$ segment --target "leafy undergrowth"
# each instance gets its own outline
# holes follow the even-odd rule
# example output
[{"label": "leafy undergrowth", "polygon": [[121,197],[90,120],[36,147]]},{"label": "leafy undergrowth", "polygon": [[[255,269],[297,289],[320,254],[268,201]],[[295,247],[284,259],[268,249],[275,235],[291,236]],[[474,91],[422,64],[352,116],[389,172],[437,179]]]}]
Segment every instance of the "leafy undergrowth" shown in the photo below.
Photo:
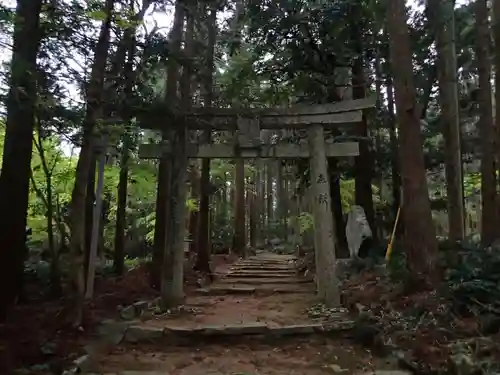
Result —
[{"label": "leafy undergrowth", "polygon": [[484,249],[473,246],[449,246],[441,245],[443,280],[431,290],[409,291],[404,256],[401,252],[394,254],[394,260],[387,265],[375,264],[369,261],[365,262],[365,267],[361,272],[359,263],[354,265],[355,270],[343,281],[344,303],[358,313],[358,328],[355,334],[355,338],[366,344],[380,349],[385,354],[398,355],[401,364],[421,373],[439,373],[443,371],[467,375],[479,373],[499,373],[500,366],[500,249]]},{"label": "leafy undergrowth", "polygon": [[[123,278],[110,277],[102,278],[96,280],[94,299],[86,305],[84,325],[81,329],[76,330],[72,328],[70,320],[70,310],[66,307],[71,304],[67,299],[49,300],[43,297],[41,291],[35,299],[36,286],[30,285],[29,302],[15,307],[11,313],[6,323],[0,325],[0,374],[60,374],[69,363],[79,355],[83,354],[83,349],[86,344],[91,342],[93,329],[98,322],[105,318],[118,319],[119,307],[129,305],[139,300],[153,299],[159,293],[149,288],[147,271],[143,264],[129,271]],[[186,274],[186,293],[189,294],[197,285],[200,275],[192,270]],[[224,267],[226,263],[234,260],[220,255],[214,258],[213,267]]]}]

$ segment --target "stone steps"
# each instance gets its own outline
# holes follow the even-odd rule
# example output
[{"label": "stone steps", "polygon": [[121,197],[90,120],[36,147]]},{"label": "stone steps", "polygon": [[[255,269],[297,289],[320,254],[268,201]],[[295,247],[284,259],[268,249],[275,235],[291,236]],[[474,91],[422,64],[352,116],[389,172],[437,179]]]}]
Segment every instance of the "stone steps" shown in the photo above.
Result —
[{"label": "stone steps", "polygon": [[141,325],[133,325],[128,327],[124,334],[122,341],[130,343],[145,342],[176,342],[180,341],[186,344],[198,345],[200,341],[213,338],[230,337],[257,336],[262,339],[268,338],[270,339],[288,336],[299,336],[321,334],[332,334],[353,330],[355,323],[346,317],[334,322],[324,323],[314,323],[278,326],[272,326],[264,323],[254,322],[248,322],[240,324],[215,326],[187,327],[153,327]]},{"label": "stone steps", "polygon": [[225,275],[225,278],[240,278],[238,279],[245,278],[289,278],[293,277],[297,274],[295,273],[282,273],[266,272],[262,272],[256,273],[239,271],[237,272],[231,272]]},{"label": "stone steps", "polygon": [[225,285],[232,285],[249,284],[253,285],[274,284],[298,284],[309,283],[313,282],[313,278],[286,277],[277,277],[279,278],[271,277],[264,278],[244,277],[235,278],[230,278],[222,279],[213,286],[224,284]]},{"label": "stone steps", "polygon": [[278,274],[296,274],[297,271],[294,269],[250,269],[243,267],[232,267],[229,269],[229,273],[236,273],[238,272],[252,274],[258,274],[256,275],[269,273]]},{"label": "stone steps", "polygon": [[291,283],[287,288],[287,284],[282,286],[274,284],[263,286],[264,285],[256,286],[252,286],[251,284],[245,285],[240,284],[235,286],[227,285],[228,286],[221,285],[205,288],[197,289],[196,293],[200,295],[210,295],[214,296],[221,295],[250,295],[254,294],[266,296],[276,294],[310,294],[314,293],[314,289],[305,287],[296,286]]},{"label": "stone steps", "polygon": [[253,259],[247,258],[247,259],[239,261],[238,264],[242,264],[246,265],[250,264],[250,265],[255,264],[259,264],[278,265],[292,265],[295,263],[296,259],[285,259],[287,260],[269,259],[257,258]]},{"label": "stone steps", "polygon": [[240,295],[268,295],[284,293],[297,293],[302,294],[315,292],[315,288],[305,284],[313,284],[314,279],[310,278],[299,277],[294,263],[296,256],[270,255],[260,255],[241,260],[229,268],[229,272],[221,277],[218,282],[209,287],[198,289],[196,294],[205,295],[227,295],[231,294]]},{"label": "stone steps", "polygon": [[292,277],[296,275],[298,271],[292,270],[284,270],[286,271],[280,270],[273,271],[269,270],[258,270],[236,269],[230,269],[228,273],[226,275],[244,274],[249,275],[255,275],[258,277],[261,275],[267,275],[269,274],[283,276],[281,275],[286,275]]},{"label": "stone steps", "polygon": [[273,271],[296,271],[295,267],[288,266],[284,266],[278,265],[280,266],[266,265],[245,265],[237,264],[230,267],[231,270],[246,270]]}]

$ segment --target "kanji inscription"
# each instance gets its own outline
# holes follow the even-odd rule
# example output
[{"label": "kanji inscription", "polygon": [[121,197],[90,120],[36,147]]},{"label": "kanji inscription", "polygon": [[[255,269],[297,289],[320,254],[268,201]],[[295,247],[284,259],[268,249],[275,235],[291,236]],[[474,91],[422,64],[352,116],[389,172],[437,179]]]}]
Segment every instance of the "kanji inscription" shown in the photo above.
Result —
[{"label": "kanji inscription", "polygon": [[318,202],[321,204],[325,204],[325,206],[328,202],[328,198],[327,194],[323,193],[322,193],[318,195]]},{"label": "kanji inscription", "polygon": [[323,184],[327,183],[327,181],[324,175],[323,174],[319,174],[318,178],[317,179],[317,183],[319,184]]}]

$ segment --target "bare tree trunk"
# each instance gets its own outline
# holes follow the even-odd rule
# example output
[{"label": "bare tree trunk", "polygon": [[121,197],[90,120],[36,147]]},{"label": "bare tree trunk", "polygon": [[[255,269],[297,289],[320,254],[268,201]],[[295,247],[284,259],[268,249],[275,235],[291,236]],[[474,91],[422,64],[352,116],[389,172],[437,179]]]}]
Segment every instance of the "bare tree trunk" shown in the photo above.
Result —
[{"label": "bare tree trunk", "polygon": [[103,225],[102,217],[103,199],[102,195],[104,184],[104,172],[106,161],[107,135],[104,135],[103,142],[99,145],[98,166],[97,188],[96,193],[96,202],[94,210],[92,230],[92,236],[89,254],[89,262],[87,272],[85,295],[85,298],[90,299],[93,297],[95,273],[97,254],[99,245],[100,229]]},{"label": "bare tree trunk", "polygon": [[[374,159],[369,146],[371,143],[368,138],[368,127],[366,115],[364,113],[362,121],[357,127],[357,135],[366,139],[359,142],[360,152],[359,156],[355,158],[355,202],[363,208],[365,212],[367,220],[372,230],[374,240],[377,241],[377,230],[375,224],[375,218],[372,187],[372,179],[374,175]],[[357,25],[353,24],[351,27],[351,38],[356,56],[353,63],[352,72],[352,89],[353,99],[360,99],[366,97],[365,88],[366,83],[365,80],[363,45],[361,30]],[[362,17],[361,5],[358,1],[353,7],[355,15]]]},{"label": "bare tree trunk", "polygon": [[239,158],[235,160],[235,219],[234,217],[235,225],[235,230],[233,240],[233,245],[232,252],[241,256],[245,256],[246,249],[245,232],[245,182],[244,172],[245,173],[244,159]]},{"label": "bare tree trunk", "polygon": [[490,62],[490,32],[489,28],[487,0],[476,0],[475,4],[477,37],[476,53],[479,79],[479,103],[480,115],[479,126],[481,142],[481,194],[482,206],[481,229],[481,241],[484,246],[491,245],[498,237],[498,214],[496,205],[492,202],[497,202],[496,185],[496,172],[494,156],[495,136],[492,113],[491,67]]},{"label": "bare tree trunk", "polygon": [[287,235],[286,230],[286,222],[285,224],[286,216],[285,212],[286,198],[285,194],[286,190],[286,185],[285,168],[279,159],[276,162],[277,176],[276,174],[277,206],[277,215],[278,227],[279,235],[280,239],[286,240]]},{"label": "bare tree trunk", "polygon": [[[117,199],[117,207],[115,233],[115,239],[114,260],[113,265],[115,274],[122,276],[124,271],[125,241],[126,213],[127,198],[128,176],[129,170],[128,166],[133,135],[128,129],[122,137],[122,148]],[[127,53],[123,55],[125,84],[125,99],[122,105],[122,113],[124,124],[131,125],[132,115],[129,110],[129,102],[132,98],[133,88],[135,82],[135,78],[133,70],[134,66],[134,60],[136,53],[136,37],[135,39],[136,24],[142,21],[145,13],[150,4],[150,0],[144,0],[142,8],[133,18],[137,23],[132,23],[132,26],[125,30],[124,39],[124,47]],[[129,6],[130,11],[134,12],[134,0],[131,0]]]},{"label": "bare tree trunk", "polygon": [[392,78],[389,77],[386,82],[388,102],[388,116],[387,121],[389,130],[391,157],[391,178],[392,180],[393,212],[394,219],[396,217],[398,209],[400,208],[401,188],[401,178],[399,168],[399,163],[398,156],[399,152],[398,147],[398,139],[396,133],[396,121],[394,113],[394,98]]},{"label": "bare tree trunk", "polygon": [[[197,259],[195,267],[199,270],[206,273],[212,278],[212,271],[210,265],[211,252],[210,239],[210,191],[210,159],[203,159],[201,168],[200,189],[200,204],[198,216],[196,245],[197,243]],[[212,3],[208,8],[210,13],[207,17],[207,49],[205,73],[203,86],[204,96],[204,106],[208,108],[212,107],[213,95],[214,50],[216,39],[216,24],[217,8]],[[210,143],[211,134],[207,130],[203,140]]]},{"label": "bare tree trunk", "polygon": [[462,168],[462,161],[460,137],[457,70],[455,42],[454,0],[428,0],[428,12],[430,20],[433,25],[436,37],[438,65],[438,78],[440,90],[440,101],[442,112],[443,133],[445,141],[445,170],[446,174],[449,230],[449,238],[453,241],[461,241],[464,237],[464,218]]},{"label": "bare tree trunk", "polygon": [[256,174],[255,175],[255,198],[254,202],[255,218],[255,238],[256,246],[260,246],[262,243],[262,235],[264,199],[264,183],[263,179],[264,175],[263,164],[263,159],[257,159],[255,163]]},{"label": "bare tree trunk", "polygon": [[247,190],[247,197],[248,215],[249,219],[248,223],[248,227],[250,247],[255,250],[256,246],[256,234],[257,220],[256,201],[255,184],[253,184],[252,189]]},{"label": "bare tree trunk", "polygon": [[18,0],[17,4],[14,28],[13,43],[13,54],[11,62],[9,89],[7,100],[7,114],[3,158],[0,180],[2,222],[0,226],[0,237],[3,243],[8,245],[2,246],[1,252],[2,258],[0,273],[2,278],[0,288],[0,322],[5,319],[9,308],[23,290],[24,259],[26,252],[26,217],[28,206],[32,151],[35,107],[37,98],[36,77],[37,66],[36,62],[40,40],[40,16],[42,1],[38,0]]},{"label": "bare tree trunk", "polygon": [[95,192],[96,184],[96,178],[95,178],[97,169],[96,167],[97,159],[97,155],[93,151],[92,157],[91,164],[87,178],[87,191],[85,203],[85,214],[84,221],[85,219],[84,228],[85,232],[84,249],[84,273],[86,277],[88,271],[90,251],[91,243],[92,239],[93,225],[93,219],[94,209],[96,198]]},{"label": "bare tree trunk", "polygon": [[[273,160],[269,159],[266,163],[266,236],[269,241],[271,238],[271,228],[273,213]],[[266,143],[271,144],[272,139],[272,135],[271,131],[267,131],[266,138]]]},{"label": "bare tree trunk", "polygon": [[389,34],[391,63],[396,92],[396,103],[399,128],[400,158],[403,187],[403,213],[406,231],[406,247],[409,258],[409,266],[415,278],[428,277],[433,277],[436,265],[438,247],[431,212],[424,161],[422,137],[420,127],[420,113],[416,100],[416,92],[413,80],[412,60],[404,0],[392,0],[387,2],[387,25]]},{"label": "bare tree trunk", "polygon": [[330,182],[330,190],[332,214],[335,230],[336,245],[335,249],[337,258],[347,258],[349,255],[346,234],[346,224],[344,218],[341,196],[340,181],[340,176],[337,167],[337,160],[334,158],[330,158],[328,162],[328,171]]},{"label": "bare tree trunk", "polygon": [[[198,250],[197,239],[197,227],[199,220],[199,215],[200,211],[199,210],[191,210],[189,213],[188,224],[188,228],[189,236],[191,240],[190,244],[189,249],[190,254],[196,254]],[[200,177],[198,169],[197,171],[198,166],[194,163],[191,163],[190,168],[189,178],[190,184],[190,199],[194,201],[199,202],[200,198],[199,196],[200,192]]]},{"label": "bare tree trunk", "polygon": [[[497,167],[500,166],[500,53],[497,51],[500,51],[500,1],[494,0],[493,3],[493,33],[496,53],[494,54],[495,76],[495,120],[496,140],[497,144],[496,148],[496,155]],[[499,200],[497,209],[500,210],[500,202]],[[497,212],[497,215],[500,215],[500,212]],[[497,199],[500,199],[498,196]]]},{"label": "bare tree trunk", "polygon": [[[165,262],[163,257],[166,251],[167,244],[168,220],[169,213],[170,183],[171,177],[170,168],[171,164],[169,155],[163,155],[160,159],[158,170],[158,180],[154,242],[154,247],[150,273],[150,283],[153,288],[157,289],[161,289],[162,279],[162,266]],[[182,32],[184,24],[185,12],[183,4],[178,3],[175,8],[174,23],[169,36],[170,42],[170,51],[173,56],[179,55],[181,47]],[[165,100],[171,105],[177,102],[177,89],[179,78],[179,65],[176,59],[169,59],[167,70],[167,84]],[[170,140],[170,135],[168,131],[164,131],[162,135],[162,142]]]},{"label": "bare tree trunk", "polygon": [[106,63],[108,55],[112,13],[114,6],[114,0],[107,0],[104,7],[106,18],[102,24],[98,41],[96,47],[87,96],[87,107],[83,127],[83,140],[75,174],[75,182],[72,195],[70,214],[70,225],[71,233],[70,246],[72,257],[71,273],[75,312],[73,324],[77,327],[81,325],[83,316],[85,285],[84,266],[85,246],[85,224],[81,217],[81,213],[85,211],[88,178],[93,158],[94,148],[94,131],[96,124],[96,120],[100,117],[102,101],[102,94]]},{"label": "bare tree trunk", "polygon": [[[183,284],[184,280],[184,247],[185,235],[186,199],[187,190],[185,182],[188,164],[187,149],[187,142],[189,141],[187,124],[183,123],[174,133],[175,156],[171,162],[172,167],[171,180],[170,216],[168,220],[167,245],[164,255],[162,270],[161,304],[164,309],[178,306],[183,302],[184,296]],[[193,58],[194,28],[196,9],[194,2],[177,3],[176,12],[178,7],[185,7],[186,23],[184,50],[184,56],[189,60],[189,64],[183,65],[182,76],[180,80],[181,110],[188,111],[191,106],[192,75],[191,62]]]}]

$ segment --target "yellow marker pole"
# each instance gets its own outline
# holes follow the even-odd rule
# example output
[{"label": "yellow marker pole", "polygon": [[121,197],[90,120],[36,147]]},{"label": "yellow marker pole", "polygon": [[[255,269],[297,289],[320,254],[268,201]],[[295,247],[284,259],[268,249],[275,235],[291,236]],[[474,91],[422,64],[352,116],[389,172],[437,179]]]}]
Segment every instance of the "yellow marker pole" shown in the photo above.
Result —
[{"label": "yellow marker pole", "polygon": [[394,225],[391,236],[390,241],[387,248],[385,257],[386,261],[389,261],[393,246],[393,243],[395,238],[396,230],[400,215],[401,207],[401,205],[398,209]]}]

